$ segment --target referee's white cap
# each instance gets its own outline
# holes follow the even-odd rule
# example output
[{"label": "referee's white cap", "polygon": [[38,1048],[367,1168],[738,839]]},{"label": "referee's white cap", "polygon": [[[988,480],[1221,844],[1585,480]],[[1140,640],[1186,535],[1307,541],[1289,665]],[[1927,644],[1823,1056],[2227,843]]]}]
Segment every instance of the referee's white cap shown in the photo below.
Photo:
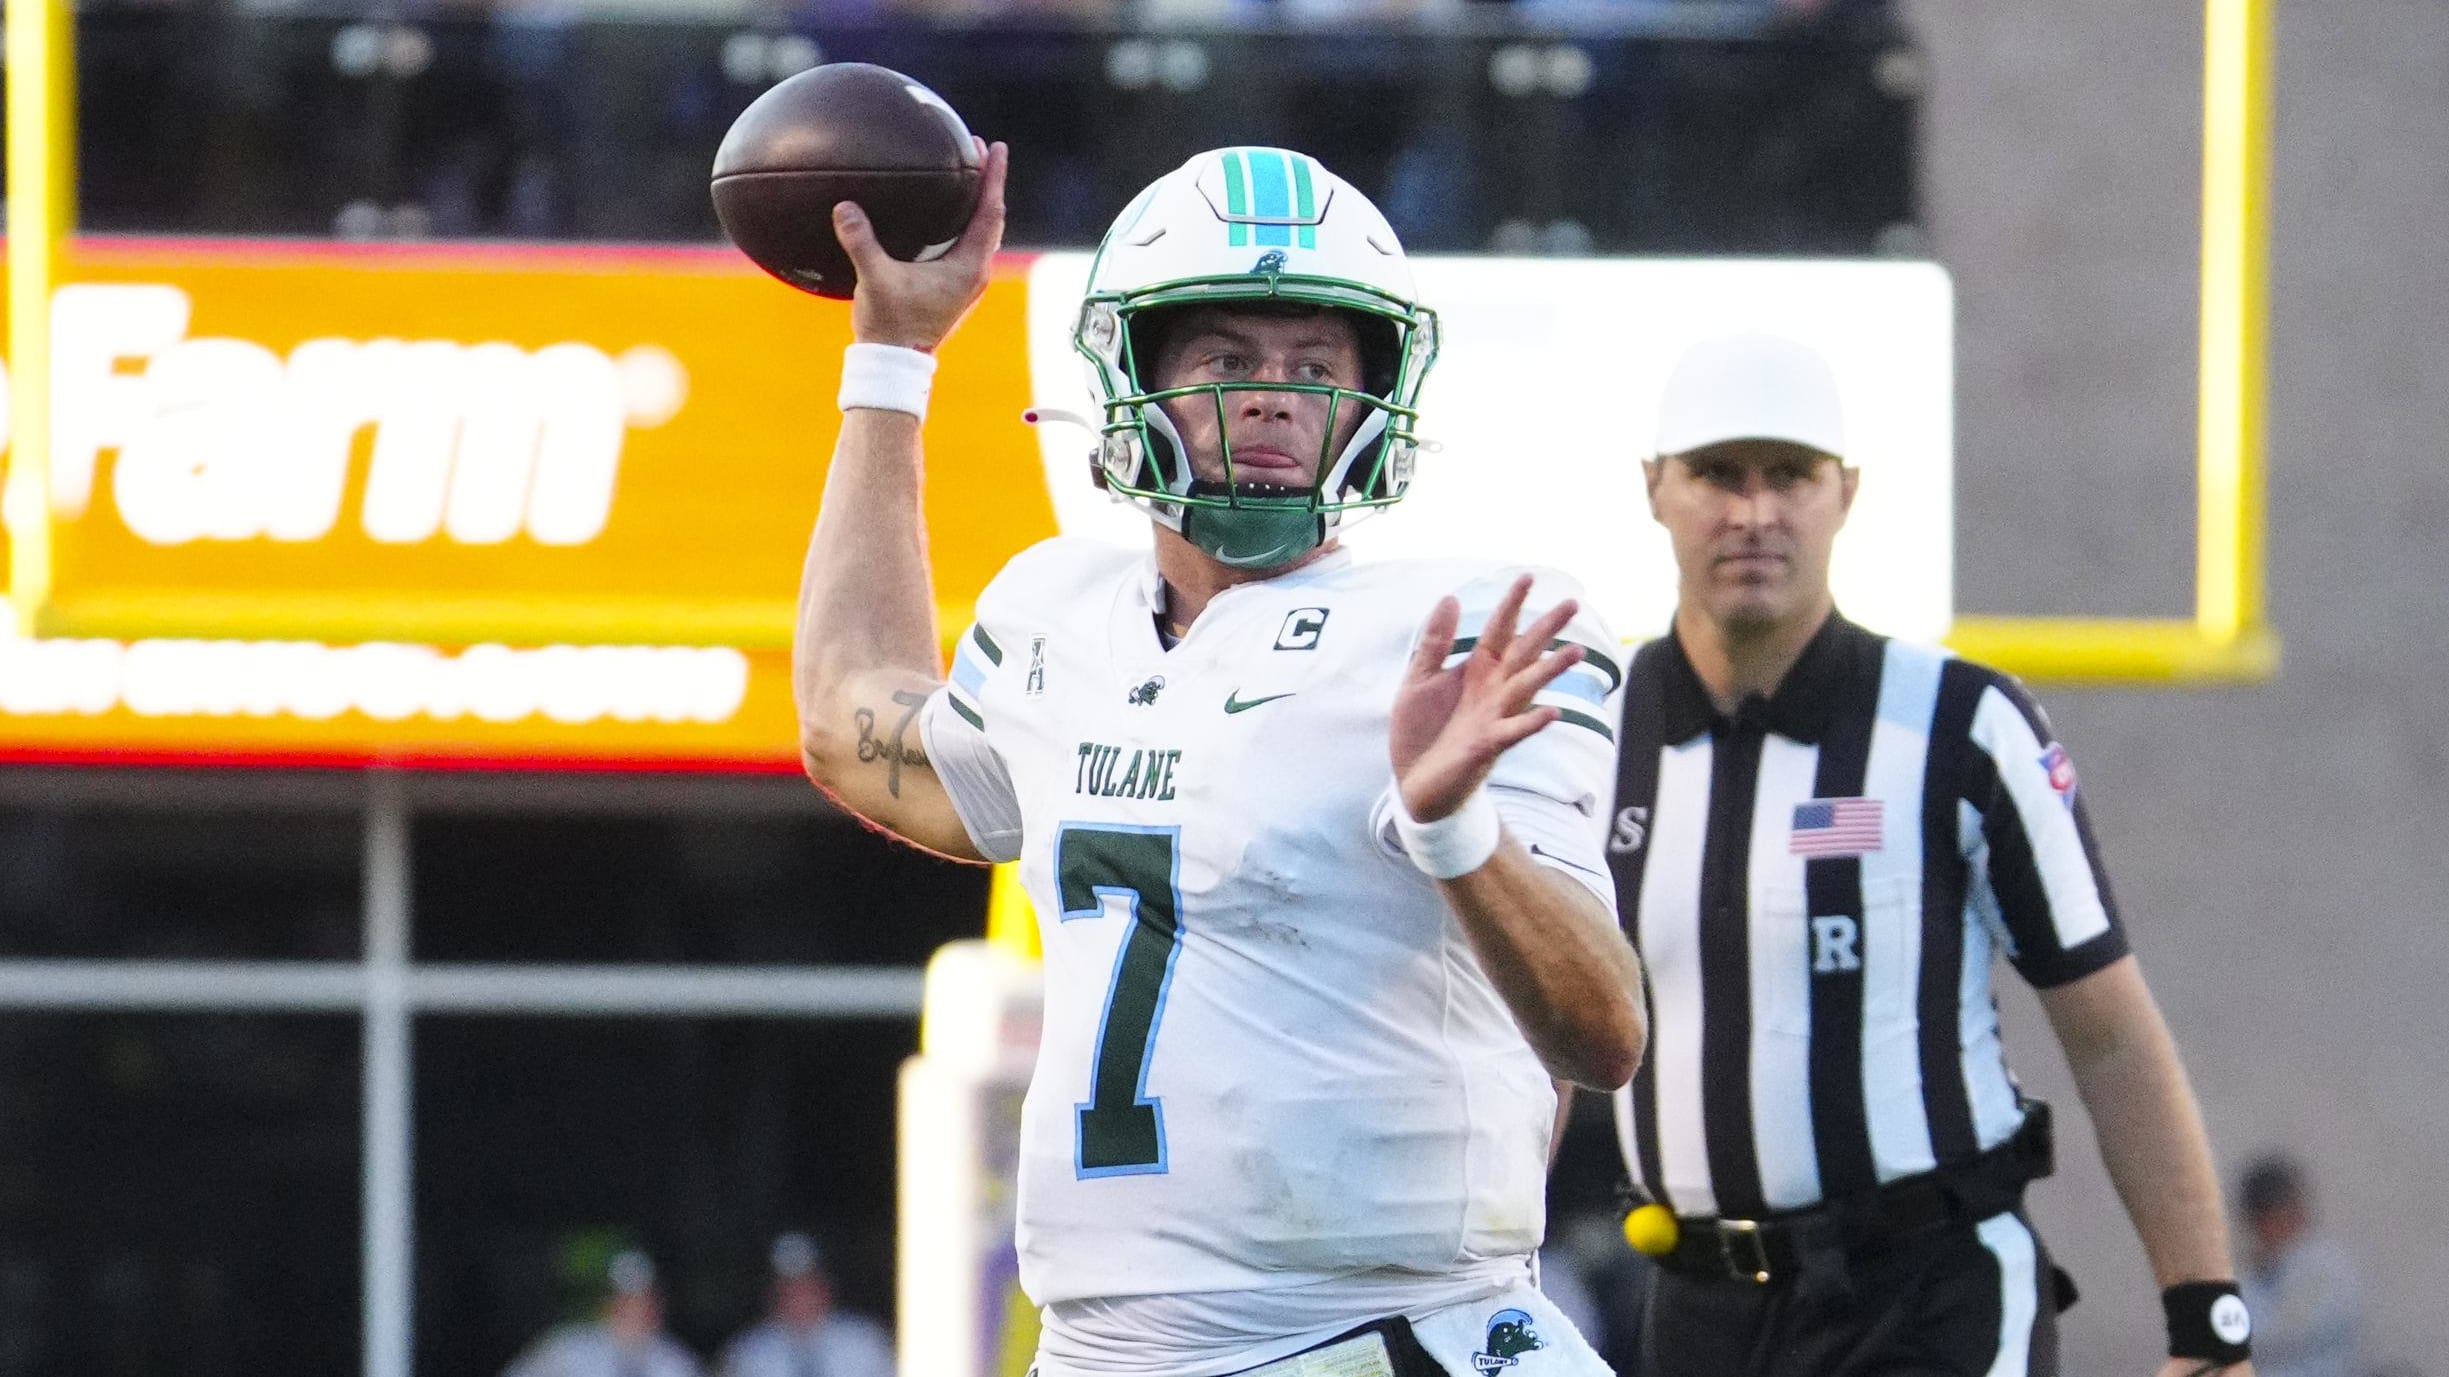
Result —
[{"label": "referee's white cap", "polygon": [[1820,352],[1789,338],[1763,334],[1738,334],[1702,340],[1688,348],[1671,374],[1661,401],[1655,454],[1678,455],[1732,439],[1786,440],[1839,458],[1844,455],[1843,412],[1833,370]]}]

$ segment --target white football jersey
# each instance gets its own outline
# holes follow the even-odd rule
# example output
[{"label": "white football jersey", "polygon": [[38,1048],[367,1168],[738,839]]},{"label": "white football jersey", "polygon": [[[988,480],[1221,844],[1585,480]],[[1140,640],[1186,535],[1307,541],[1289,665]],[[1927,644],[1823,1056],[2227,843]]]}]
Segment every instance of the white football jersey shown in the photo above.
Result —
[{"label": "white football jersey", "polygon": [[[1433,882],[1411,865],[1390,833],[1389,709],[1419,628],[1441,594],[1463,599],[1462,638],[1472,638],[1516,570],[1471,560],[1360,563],[1338,550],[1292,572],[1223,591],[1170,652],[1157,637],[1158,578],[1149,555],[1058,537],[1017,556],[981,596],[948,685],[925,705],[924,744],[983,854],[1014,859],[1042,922],[1046,980],[1043,1042],[1023,1113],[1018,1210],[1022,1284],[1036,1302],[1295,1287],[1390,1267],[1434,1277],[1529,1253],[1539,1244],[1555,1093]],[[1611,776],[1619,646],[1587,611],[1565,631],[1591,654],[1540,697],[1565,715],[1502,759],[1490,785],[1512,834],[1614,908],[1600,841]],[[1578,590],[1544,572],[1529,605],[1534,614]]]}]

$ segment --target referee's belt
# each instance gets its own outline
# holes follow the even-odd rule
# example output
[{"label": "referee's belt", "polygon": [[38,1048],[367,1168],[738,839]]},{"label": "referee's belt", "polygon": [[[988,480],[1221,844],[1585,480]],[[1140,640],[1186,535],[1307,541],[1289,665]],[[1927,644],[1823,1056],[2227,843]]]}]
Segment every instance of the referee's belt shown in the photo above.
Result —
[{"label": "referee's belt", "polygon": [[1679,1274],[1764,1284],[1797,1276],[1812,1253],[1852,1255],[1947,1224],[1978,1221],[2017,1207],[2025,1185],[2054,1171],[2054,1144],[2048,1103],[2031,1099],[2021,1127],[2001,1144],[1977,1156],[1852,1195],[1759,1219],[1679,1217],[1676,1246],[1655,1260]]}]

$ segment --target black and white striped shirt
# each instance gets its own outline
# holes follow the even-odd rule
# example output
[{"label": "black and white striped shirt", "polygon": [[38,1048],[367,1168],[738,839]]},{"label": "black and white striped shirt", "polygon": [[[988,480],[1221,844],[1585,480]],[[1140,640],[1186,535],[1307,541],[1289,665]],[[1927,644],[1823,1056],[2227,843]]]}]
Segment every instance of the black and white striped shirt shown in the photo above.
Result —
[{"label": "black and white striped shirt", "polygon": [[1749,699],[1732,719],[1718,715],[1673,634],[1643,647],[1627,675],[1616,811],[1608,848],[1623,922],[1647,969],[1651,1040],[1641,1072],[1617,1097],[1618,1134],[1635,1183],[1682,1215],[1750,1218],[1805,1206],[1970,1157],[2010,1136],[2024,1113],[2004,1058],[1989,977],[1996,952],[2036,986],[2060,985],[2106,966],[2127,952],[2068,761],[2037,706],[2010,677],[1937,651],[1885,639],[1832,614],[1772,697]]}]

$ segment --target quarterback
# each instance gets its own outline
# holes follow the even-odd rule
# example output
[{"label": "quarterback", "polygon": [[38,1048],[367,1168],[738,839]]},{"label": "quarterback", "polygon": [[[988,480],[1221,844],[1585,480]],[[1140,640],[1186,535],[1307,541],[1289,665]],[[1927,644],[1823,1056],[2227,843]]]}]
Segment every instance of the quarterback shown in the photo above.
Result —
[{"label": "quarterback", "polygon": [[1402,497],[1417,455],[1416,403],[1437,342],[1394,233],[1366,197],[1300,153],[1245,147],[1201,154],[1136,197],[1103,240],[1074,337],[1103,405],[1092,480],[1152,519],[1152,553],[1057,537],[1015,556],[983,593],[944,676],[921,531],[921,425],[936,349],[982,292],[1001,231],[1006,150],[992,147],[977,216],[952,250],[930,263],[895,262],[847,206],[835,229],[859,267],[840,436],[804,573],[794,665],[804,761],[815,782],[874,825],[957,859],[1015,861],[1045,927],[1045,1029],[1021,1124],[1019,1235],[1023,1287],[1044,1312],[1038,1376],[1604,1377],[1606,1369],[1534,1286],[1558,1081],[1611,1089],[1630,1078],[1645,1039],[1638,968],[1612,913],[1599,819],[1612,779],[1616,644],[1555,574],[1464,559],[1361,564],[1337,544],[1343,524]]}]

